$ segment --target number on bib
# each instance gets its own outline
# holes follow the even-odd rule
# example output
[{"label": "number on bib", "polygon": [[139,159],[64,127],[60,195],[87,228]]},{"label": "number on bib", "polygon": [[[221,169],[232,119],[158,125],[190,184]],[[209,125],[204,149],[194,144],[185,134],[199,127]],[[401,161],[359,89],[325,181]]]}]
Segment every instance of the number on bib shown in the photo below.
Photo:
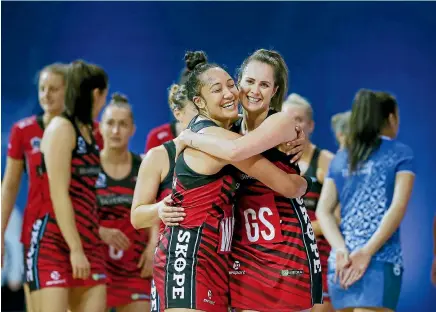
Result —
[{"label": "number on bib", "polygon": [[123,250],[118,250],[113,247],[114,246],[109,246],[109,254],[110,258],[116,260],[120,260],[123,256],[124,253]]}]

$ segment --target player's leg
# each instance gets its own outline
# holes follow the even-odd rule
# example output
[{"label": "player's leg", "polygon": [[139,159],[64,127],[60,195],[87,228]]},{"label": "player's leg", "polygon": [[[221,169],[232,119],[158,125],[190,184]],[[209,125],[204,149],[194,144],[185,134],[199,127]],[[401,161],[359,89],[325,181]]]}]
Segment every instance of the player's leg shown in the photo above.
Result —
[{"label": "player's leg", "polygon": [[99,284],[99,285],[88,287],[76,287],[71,289],[70,296],[70,307],[73,312],[87,312],[91,311],[96,312],[105,312],[107,307],[106,306],[106,284]]}]

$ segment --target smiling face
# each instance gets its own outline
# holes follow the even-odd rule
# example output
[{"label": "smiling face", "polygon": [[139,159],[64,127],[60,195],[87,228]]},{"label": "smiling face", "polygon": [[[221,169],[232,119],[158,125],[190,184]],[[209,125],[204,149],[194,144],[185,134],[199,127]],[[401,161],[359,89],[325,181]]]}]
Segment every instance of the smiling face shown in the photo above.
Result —
[{"label": "smiling face", "polygon": [[193,98],[194,103],[205,116],[223,123],[226,123],[237,118],[238,112],[237,106],[239,98],[239,93],[234,81],[226,71],[218,67],[214,67],[207,70],[198,77],[201,83],[200,95]]},{"label": "smiling face", "polygon": [[274,96],[277,91],[277,86],[275,86],[274,75],[274,69],[268,64],[257,61],[252,61],[248,63],[243,72],[240,83],[240,94],[241,102],[245,110],[249,113],[260,113],[269,109],[272,97]]}]

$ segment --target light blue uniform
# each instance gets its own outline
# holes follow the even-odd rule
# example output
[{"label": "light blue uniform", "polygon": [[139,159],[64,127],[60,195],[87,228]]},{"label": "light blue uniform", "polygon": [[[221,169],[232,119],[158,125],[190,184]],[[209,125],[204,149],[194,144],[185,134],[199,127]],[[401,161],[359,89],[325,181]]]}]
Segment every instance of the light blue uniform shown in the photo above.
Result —
[{"label": "light blue uniform", "polygon": [[[339,151],[332,161],[329,168],[328,177],[334,180],[338,192],[338,196],[341,206],[341,221],[340,230],[345,240],[346,246],[350,252],[361,248],[366,244],[378,228],[392,201],[395,184],[396,174],[400,172],[409,172],[414,174],[414,158],[412,150],[407,146],[397,141],[382,137],[381,145],[369,157],[363,164],[358,171],[349,174],[348,154],[346,150]],[[329,259],[328,284],[333,306],[337,309],[341,309],[349,307],[383,307],[395,310],[397,305],[401,287],[403,268],[403,260],[400,239],[400,228],[390,238],[373,257],[363,277],[347,290],[342,289],[338,283],[334,283],[335,265],[335,254],[332,250]]]}]

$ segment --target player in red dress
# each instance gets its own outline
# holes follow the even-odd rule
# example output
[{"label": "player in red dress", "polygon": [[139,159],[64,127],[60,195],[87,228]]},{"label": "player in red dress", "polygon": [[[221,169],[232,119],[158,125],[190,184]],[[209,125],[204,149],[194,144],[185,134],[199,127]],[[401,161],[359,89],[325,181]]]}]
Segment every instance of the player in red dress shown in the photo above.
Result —
[{"label": "player in red dress", "polygon": [[[178,226],[166,227],[155,254],[154,277],[157,291],[161,301],[161,310],[181,311],[190,310],[213,311],[227,311],[229,306],[229,280],[228,270],[234,223],[233,213],[234,195],[238,185],[234,177],[234,169],[226,165],[231,164],[249,175],[254,177],[286,196],[295,197],[301,196],[306,191],[308,184],[307,180],[295,174],[287,174],[260,155],[241,161],[228,161],[216,158],[194,149],[188,147],[177,157],[174,177],[172,199],[175,206],[181,206],[186,214],[185,218]],[[186,84],[188,98],[192,100],[199,110],[199,115],[190,123],[190,129],[209,137],[233,139],[240,135],[227,130],[238,117],[238,91],[232,78],[219,66],[207,63],[203,52],[188,52],[185,58],[191,72]],[[294,134],[286,134],[284,142],[294,139],[296,135],[294,128]]]},{"label": "player in red dress", "polygon": [[[67,65],[57,63],[46,66],[39,72],[38,86],[38,99],[44,114],[31,116],[23,119],[14,124],[11,130],[9,141],[6,167],[2,185],[1,218],[2,222],[1,227],[1,236],[2,264],[3,266],[4,244],[4,236],[9,220],[12,211],[14,207],[21,182],[22,174],[25,171],[28,175],[28,196],[26,206],[24,210],[21,239],[24,249],[25,258],[30,242],[30,235],[33,222],[32,211],[31,207],[37,196],[39,191],[35,186],[35,179],[37,179],[37,169],[39,157],[40,153],[39,149],[44,129],[54,117],[60,115],[64,108],[64,100],[65,78],[67,70]],[[26,298],[26,306],[30,312],[32,305],[31,305],[29,289],[26,282],[24,286]]]},{"label": "player in red dress", "polygon": [[148,233],[144,230],[135,230],[130,223],[130,211],[133,194],[141,161],[141,157],[128,151],[128,143],[135,130],[132,110],[127,98],[120,94],[115,93],[103,114],[100,129],[104,139],[105,147],[100,154],[102,170],[96,183],[100,222],[100,235],[105,243],[106,268],[110,282],[107,287],[107,308],[114,308],[118,311],[145,311],[150,309],[149,305],[151,270],[143,266],[147,256],[151,259],[154,249],[146,247]]},{"label": "player in red dress", "polygon": [[[240,188],[238,192],[237,212],[230,273],[231,298],[232,306],[241,310],[273,311],[277,312],[299,311],[310,308],[315,304],[322,302],[321,266],[315,237],[307,211],[301,199],[290,199],[275,192],[260,180],[242,173],[239,178]],[[187,130],[181,134],[180,141],[216,157],[233,161],[243,159],[261,153],[281,169],[292,174],[299,174],[298,167],[290,163],[290,157],[275,148],[279,144],[293,139],[288,137],[294,130],[297,123],[296,115],[291,112],[276,112],[270,109],[280,110],[287,88],[287,66],[278,52],[260,49],[245,60],[241,67],[238,77],[241,101],[244,108],[244,119],[233,129],[245,135],[235,140],[223,140],[217,137],[195,134]]]},{"label": "player in red dress", "polygon": [[[39,191],[35,186],[35,179],[38,179],[37,169],[40,164],[40,143],[45,129],[53,117],[60,115],[64,109],[65,86],[65,82],[68,66],[65,64],[55,63],[47,66],[42,69],[39,74],[38,85],[38,97],[40,105],[44,112],[40,115],[34,115],[23,119],[14,124],[11,130],[8,147],[8,154],[6,168],[2,186],[2,211],[1,215],[2,221],[2,256],[3,254],[3,246],[4,231],[6,230],[11,213],[14,206],[21,182],[22,174],[24,170],[28,175],[28,194],[26,206],[24,210],[21,239],[24,249],[24,266],[27,271],[27,253],[30,242],[33,223],[36,219],[33,207],[36,198],[38,197]],[[26,298],[26,306],[28,311],[31,312],[32,305],[28,286],[25,282],[24,287]],[[102,139],[98,129],[98,123],[94,122],[94,134],[99,145],[102,145]]]},{"label": "player in red dress", "polygon": [[37,185],[39,194],[35,202],[35,207],[38,218],[33,224],[30,244],[27,256],[28,266],[26,277],[32,292],[31,296],[38,299],[39,306],[34,308],[38,311],[64,311],[69,307],[74,311],[80,308],[85,311],[104,312],[106,305],[106,276],[102,242],[98,232],[99,225],[95,185],[98,176],[101,171],[98,147],[93,132],[93,117],[96,117],[104,105],[107,94],[108,78],[103,68],[77,60],[68,67],[65,103],[66,110],[61,116],[55,117],[45,131],[41,144],[41,162],[38,172],[40,176]]},{"label": "player in red dress", "polygon": [[[316,305],[312,308],[311,312],[335,312],[334,308],[331,304],[328,292],[327,274],[328,266],[328,258],[330,254],[331,247],[323,235],[315,214],[317,206],[324,180],[326,174],[330,163],[334,155],[330,152],[326,150],[322,150],[309,141],[309,144],[307,144],[302,156],[298,163],[302,174],[312,179],[312,186],[311,191],[306,194],[303,199],[312,223],[313,230],[317,240],[318,247],[321,263],[323,283],[323,295],[324,303]],[[313,118],[313,110],[311,104],[304,98],[297,94],[293,93],[286,100],[283,104],[282,111],[291,110],[294,114],[300,126],[309,137],[313,133],[315,125]],[[337,208],[336,214],[339,219],[339,212]]]},{"label": "player in red dress", "polygon": [[[154,248],[157,244],[158,238],[157,232],[162,233],[165,227],[160,221],[159,216],[159,210],[167,216],[174,218],[175,225],[179,215],[178,208],[165,207],[165,203],[171,195],[175,161],[176,148],[173,139],[149,150],[146,155],[141,165],[135,190],[131,214],[131,221],[134,227],[138,229],[143,228],[151,228],[152,240],[154,243]],[[185,128],[197,113],[194,105],[188,100],[183,87],[181,88],[177,85],[172,85],[169,94],[169,102],[170,108],[178,122]],[[153,286],[151,292],[151,311],[159,311],[159,300],[154,285],[153,281]],[[147,263],[147,267],[152,268],[152,263]]]}]

